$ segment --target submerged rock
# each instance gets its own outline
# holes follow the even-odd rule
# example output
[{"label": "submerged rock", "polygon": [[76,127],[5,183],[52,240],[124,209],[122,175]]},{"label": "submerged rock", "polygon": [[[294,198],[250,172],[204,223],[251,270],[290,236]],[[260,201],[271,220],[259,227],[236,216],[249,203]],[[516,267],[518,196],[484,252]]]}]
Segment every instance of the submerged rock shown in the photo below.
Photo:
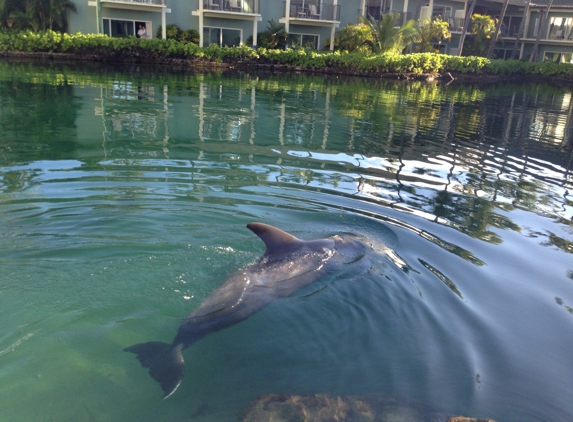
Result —
[{"label": "submerged rock", "polygon": [[357,398],[346,396],[331,396],[327,394],[301,395],[285,394],[272,394],[257,398],[248,405],[239,418],[239,422],[425,422],[429,420],[422,418],[422,413],[414,407],[404,405],[395,400],[372,398]]},{"label": "submerged rock", "polygon": [[[429,413],[422,410],[415,406],[401,403],[396,400],[367,397],[358,398],[347,396],[331,396],[327,394],[301,395],[286,394],[272,394],[259,397],[251,402],[244,410],[238,418],[239,422],[428,422],[439,421],[430,418]],[[447,419],[447,422],[495,422],[490,419],[481,419],[459,417]],[[446,419],[438,419],[442,421]]]}]

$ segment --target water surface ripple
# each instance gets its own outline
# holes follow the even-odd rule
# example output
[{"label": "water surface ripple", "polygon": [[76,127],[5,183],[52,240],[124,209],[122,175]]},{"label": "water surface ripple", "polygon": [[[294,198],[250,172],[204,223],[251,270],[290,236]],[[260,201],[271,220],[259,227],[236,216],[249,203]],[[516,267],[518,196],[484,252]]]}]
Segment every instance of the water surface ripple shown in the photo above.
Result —
[{"label": "water surface ripple", "polygon": [[[573,91],[546,85],[457,86],[300,76],[170,73],[160,68],[127,69],[0,63],[0,314],[0,406],[3,420],[148,421],[186,420],[231,421],[252,398],[272,393],[372,396],[402,400],[417,409],[418,421],[434,421],[459,414],[505,421],[573,421],[573,359],[573,205],[572,201]],[[263,243],[244,227],[250,221],[263,221],[306,239],[347,233],[362,236],[371,246],[369,271],[333,274],[288,298],[279,300],[249,320],[203,339],[185,352],[186,378],[176,394],[162,402],[160,389],[124,347],[145,341],[171,341],[181,320],[236,269],[253,263],[264,251]]]}]

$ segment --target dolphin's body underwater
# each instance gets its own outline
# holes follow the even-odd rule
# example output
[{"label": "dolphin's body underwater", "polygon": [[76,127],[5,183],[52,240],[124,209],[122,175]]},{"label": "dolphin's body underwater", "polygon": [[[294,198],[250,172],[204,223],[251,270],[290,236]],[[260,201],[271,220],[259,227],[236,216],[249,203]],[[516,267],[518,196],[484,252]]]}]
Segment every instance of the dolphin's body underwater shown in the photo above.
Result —
[{"label": "dolphin's body underwater", "polygon": [[336,236],[329,238],[310,240],[302,240],[272,226],[261,223],[251,223],[246,226],[262,239],[266,246],[265,254],[254,264],[232,275],[194,310],[188,317],[184,318],[171,345],[158,342],[151,342],[133,345],[123,350],[135,353],[144,368],[149,368],[149,373],[162,387],[165,399],[173,394],[182,381],[184,373],[184,361],[181,352],[205,336],[240,322],[255,314],[277,298],[288,296],[330,272],[340,269],[342,265],[362,260],[366,252],[366,246],[361,242],[353,238]]}]

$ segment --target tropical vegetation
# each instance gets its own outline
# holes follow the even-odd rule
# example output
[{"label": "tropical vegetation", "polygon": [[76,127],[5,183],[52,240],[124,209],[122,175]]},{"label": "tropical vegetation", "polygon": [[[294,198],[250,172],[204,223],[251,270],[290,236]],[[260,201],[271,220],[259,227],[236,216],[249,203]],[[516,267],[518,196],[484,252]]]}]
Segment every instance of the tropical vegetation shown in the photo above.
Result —
[{"label": "tropical vegetation", "polygon": [[[359,23],[354,25],[350,24],[338,30],[335,36],[334,43],[334,48],[337,52],[338,50],[351,52],[360,51],[365,52],[370,50],[370,48],[365,41],[373,42],[372,34],[370,26],[364,23]],[[325,41],[324,46],[325,49],[330,46],[330,38]]]},{"label": "tropical vegetation", "polygon": [[[377,21],[370,16],[357,24],[350,24],[338,30],[336,34],[334,46],[336,50],[352,52],[356,51],[393,52],[402,53],[409,45],[414,44],[413,51],[422,53],[431,52],[439,52],[434,45],[451,39],[448,22],[442,20],[439,16],[433,19],[427,18],[417,22],[410,20],[399,26],[401,18],[400,13],[382,15],[381,20]],[[331,43],[329,38],[325,43],[325,49]]]},{"label": "tropical vegetation", "polygon": [[69,12],[76,12],[76,6],[72,1],[68,0],[0,0],[0,28],[11,30],[23,30],[30,29],[35,32],[50,29],[65,32],[69,26],[67,20]]},{"label": "tropical vegetation", "polygon": [[[287,43],[288,39],[288,34],[285,29],[285,27],[281,24],[274,22],[274,20],[269,20],[267,26],[267,28],[263,31],[257,34],[257,43],[259,47],[275,49],[282,49],[286,48]],[[253,45],[253,38],[251,35],[247,40],[248,45]]]},{"label": "tropical vegetation", "polygon": [[469,56],[480,56],[485,57],[489,49],[496,30],[496,20],[489,16],[478,14],[473,14],[471,18],[470,31],[470,35],[467,41],[464,45],[464,55]]},{"label": "tropical vegetation", "polygon": [[[173,24],[167,24],[166,27],[166,38],[182,42],[189,42],[197,44],[199,43],[199,38],[200,36],[197,30],[193,29],[181,30],[177,25]],[[156,33],[156,38],[162,38],[162,26],[159,26]]]},{"label": "tropical vegetation", "polygon": [[361,18],[361,22],[365,24],[370,30],[371,36],[363,42],[369,46],[372,52],[377,53],[400,53],[409,45],[419,39],[420,31],[416,21],[410,20],[399,26],[400,15],[399,12],[391,14],[386,14],[382,15],[380,20],[378,21],[371,16],[367,18]]},{"label": "tropical vegetation", "polygon": [[121,38],[111,38],[105,35],[85,34],[64,34],[49,30],[38,32],[28,31],[18,32],[0,32],[0,52],[59,53],[71,54],[80,59],[121,62],[173,63],[173,60],[183,60],[186,65],[203,65],[210,66],[219,64],[253,66],[267,65],[292,67],[343,74],[378,75],[385,73],[410,73],[414,74],[456,72],[478,74],[485,73],[501,75],[552,75],[565,76],[573,79],[573,65],[569,64],[548,62],[540,63],[528,63],[515,60],[491,60],[481,57],[461,57],[430,53],[397,54],[395,51],[378,54],[360,51],[353,52],[337,51],[332,53],[303,49],[289,49],[285,50],[261,48],[254,49],[246,46],[232,47],[220,47],[214,44],[204,49],[193,43],[182,42],[171,39],[145,39],[133,37]]},{"label": "tropical vegetation", "polygon": [[437,53],[440,51],[434,47],[444,41],[448,41],[451,39],[451,35],[448,22],[441,20],[443,19],[439,16],[433,19],[427,18],[420,21],[419,26],[420,35],[415,49],[416,52],[433,52]]}]

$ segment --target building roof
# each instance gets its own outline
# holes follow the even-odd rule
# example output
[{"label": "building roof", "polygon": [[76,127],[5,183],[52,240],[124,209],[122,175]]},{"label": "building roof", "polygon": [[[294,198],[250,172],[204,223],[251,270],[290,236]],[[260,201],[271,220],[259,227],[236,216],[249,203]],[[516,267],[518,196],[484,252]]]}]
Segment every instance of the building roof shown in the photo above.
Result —
[{"label": "building roof", "polygon": [[[573,1],[571,0],[553,0],[552,8],[568,8],[573,10]],[[545,7],[549,4],[549,0],[532,0],[531,2],[531,6],[536,7]]]},{"label": "building roof", "polygon": [[[549,0],[509,0],[509,4],[517,6],[525,6],[528,1],[530,1],[532,7],[545,7],[549,4]],[[553,0],[552,8],[569,8],[573,10],[573,0]],[[485,0],[486,2],[493,3],[504,3],[505,0]]]}]

